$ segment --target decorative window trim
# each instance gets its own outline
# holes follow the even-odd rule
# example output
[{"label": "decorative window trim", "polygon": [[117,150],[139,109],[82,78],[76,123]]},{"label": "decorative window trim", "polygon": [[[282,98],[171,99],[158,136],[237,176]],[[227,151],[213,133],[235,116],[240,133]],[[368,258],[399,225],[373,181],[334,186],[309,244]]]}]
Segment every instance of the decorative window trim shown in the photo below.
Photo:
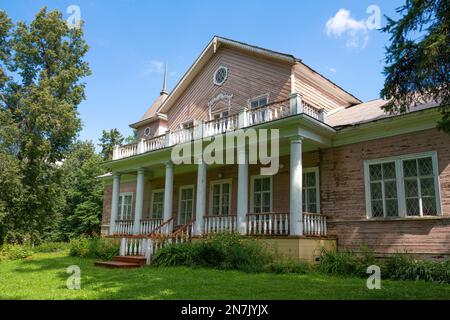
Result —
[{"label": "decorative window trim", "polygon": [[[123,198],[126,196],[131,196],[131,208],[130,219],[133,219],[133,200],[134,196],[133,192],[122,192],[124,193],[119,193],[119,198]],[[123,204],[124,206],[123,200],[122,200],[121,205],[119,208],[119,215],[118,220],[124,220],[123,217]]]},{"label": "decorative window trim", "polygon": [[146,127],[144,130],[144,136],[148,136],[147,137],[151,135],[151,129],[150,127]]},{"label": "decorative window trim", "polygon": [[[316,191],[316,197],[317,213],[319,213],[321,212],[320,207],[320,174],[319,167],[312,167],[308,168],[303,168],[303,170],[302,174],[310,173],[313,172],[315,173],[316,181],[316,187],[315,185]],[[302,178],[302,183],[303,181],[303,176]],[[302,185],[302,189],[303,191],[303,187]]]},{"label": "decorative window trim", "polygon": [[[213,189],[214,185],[222,185],[226,183],[228,183],[230,187],[229,188],[229,196],[228,203],[229,209],[230,211],[228,215],[231,215],[232,193],[232,181],[231,177],[226,179],[214,180],[210,182],[210,189],[209,202],[209,206],[208,211],[209,215],[212,215],[213,207]],[[222,207],[222,199],[220,199],[220,207]],[[227,216],[227,215],[226,215],[222,214],[220,215]]]},{"label": "decorative window trim", "polygon": [[224,112],[223,111],[226,109],[215,110],[215,112],[212,111],[214,105],[220,101],[225,100],[227,100],[227,110],[229,114],[230,114],[232,102],[233,94],[230,94],[222,92],[215,97],[211,99],[208,103],[208,105],[209,119],[212,120],[213,118],[212,119],[213,114],[217,113],[220,111]]},{"label": "decorative window trim", "polygon": [[192,126],[191,128],[195,126],[197,123],[198,122],[194,119],[189,119],[191,120],[184,121],[181,123],[180,124],[180,129],[183,129],[185,125],[186,124],[187,124],[191,122],[192,122]]},{"label": "decorative window trim", "polygon": [[261,175],[252,175],[250,181],[251,179],[250,190],[250,213],[254,213],[254,181],[257,179],[265,178],[269,178],[270,180],[270,212],[273,212],[273,176]]},{"label": "decorative window trim", "polygon": [[179,191],[178,211],[178,215],[177,219],[179,226],[181,223],[181,200],[182,192],[183,190],[192,189],[192,214],[191,219],[195,217],[195,202],[196,198],[195,189],[195,185],[193,184],[191,185],[186,185],[180,186]]},{"label": "decorative window trim", "polygon": [[253,101],[260,100],[260,99],[265,97],[267,100],[267,104],[271,103],[270,102],[270,93],[266,93],[248,99],[247,102],[248,109],[251,109],[251,104]]},{"label": "decorative window trim", "polygon": [[154,201],[154,197],[156,193],[163,193],[163,200],[162,204],[163,208],[163,215],[164,213],[164,197],[165,189],[154,189],[156,190],[152,190],[151,194],[151,198],[149,212],[149,217],[153,219],[154,217],[153,207]]},{"label": "decorative window trim", "polygon": [[[224,65],[220,65],[215,71],[213,75],[213,81],[214,85],[221,86],[224,84],[228,77],[228,67]],[[225,70],[225,74],[224,79],[220,82],[218,82],[216,78],[217,74],[220,70]]]},{"label": "decorative window trim", "polygon": [[[365,193],[367,219],[371,219],[375,220],[380,219],[400,219],[398,218],[407,219],[418,219],[442,216],[442,213],[439,170],[438,159],[436,150],[430,152],[426,152],[411,154],[367,160],[364,161],[364,171]],[[436,215],[434,216],[423,215],[421,211],[419,216],[406,215],[406,203],[403,167],[403,161],[424,158],[431,157],[432,161],[433,171],[436,202]],[[372,211],[369,167],[370,165],[387,163],[389,162],[394,162],[395,164],[396,179],[398,210],[398,216],[392,217],[372,217]]]}]

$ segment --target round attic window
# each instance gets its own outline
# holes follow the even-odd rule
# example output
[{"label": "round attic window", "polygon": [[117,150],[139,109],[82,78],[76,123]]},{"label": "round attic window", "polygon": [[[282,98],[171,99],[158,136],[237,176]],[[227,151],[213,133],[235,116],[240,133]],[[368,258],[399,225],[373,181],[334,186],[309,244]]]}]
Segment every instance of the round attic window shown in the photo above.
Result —
[{"label": "round attic window", "polygon": [[145,136],[149,136],[151,132],[151,131],[150,127],[146,127],[148,128],[145,128],[144,133]]},{"label": "round attic window", "polygon": [[215,71],[214,76],[214,84],[219,86],[223,84],[226,80],[228,75],[228,70],[226,67],[222,66],[221,66]]}]

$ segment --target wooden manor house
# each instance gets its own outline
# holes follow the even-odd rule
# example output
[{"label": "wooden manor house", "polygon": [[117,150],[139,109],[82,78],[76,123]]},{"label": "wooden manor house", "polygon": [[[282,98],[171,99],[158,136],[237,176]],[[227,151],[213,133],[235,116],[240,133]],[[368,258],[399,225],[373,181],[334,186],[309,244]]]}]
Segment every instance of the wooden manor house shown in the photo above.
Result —
[{"label": "wooden manor house", "polygon": [[[115,148],[112,159],[104,164],[111,172],[100,177],[104,183],[102,235],[121,239],[120,256],[105,264],[112,267],[128,267],[148,263],[156,250],[167,243],[191,241],[219,232],[234,232],[257,238],[284,255],[316,262],[322,248],[350,249],[356,251],[365,246],[380,256],[404,252],[434,258],[447,258],[450,254],[450,137],[435,128],[440,116],[437,102],[412,106],[405,114],[388,114],[381,107],[388,102],[380,99],[364,103],[293,56],[215,36],[170,93],[166,92],[165,77],[162,92],[138,122],[129,125],[137,131],[137,142]],[[248,148],[234,148],[233,153],[245,160],[235,164],[206,164],[202,159],[192,164],[175,164],[172,160],[172,149],[181,144],[215,139],[249,129],[279,129],[279,171],[273,175],[262,175],[260,169],[265,164],[249,162]]]}]

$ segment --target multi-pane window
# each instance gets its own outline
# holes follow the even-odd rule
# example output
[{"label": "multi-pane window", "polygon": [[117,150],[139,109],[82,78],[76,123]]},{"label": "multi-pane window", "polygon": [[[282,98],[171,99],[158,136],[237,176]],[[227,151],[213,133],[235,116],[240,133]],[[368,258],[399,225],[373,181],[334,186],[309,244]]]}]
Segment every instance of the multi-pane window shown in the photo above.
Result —
[{"label": "multi-pane window", "polygon": [[211,191],[210,210],[210,214],[214,216],[219,215],[230,215],[231,199],[231,181],[229,180],[223,181],[211,182]]},{"label": "multi-pane window", "polygon": [[270,176],[258,176],[253,178],[253,213],[258,213],[271,212],[272,203],[272,182]]},{"label": "multi-pane window", "polygon": [[373,161],[367,161],[365,165],[366,185],[366,201],[370,217],[433,216],[440,214],[440,203],[438,185],[438,179],[437,158],[436,153],[421,154]]},{"label": "multi-pane window", "polygon": [[185,224],[191,220],[193,216],[194,204],[194,187],[192,186],[185,186],[180,188],[179,214],[179,223],[181,224]]},{"label": "multi-pane window", "polygon": [[306,169],[302,176],[302,202],[303,212],[319,213],[319,185],[318,168],[313,169]]},{"label": "multi-pane window", "polygon": [[[249,102],[251,110],[252,109],[258,108],[268,104],[268,95],[264,95],[251,99]],[[267,108],[262,108],[263,110],[257,111],[260,114],[252,113],[253,121],[256,121],[256,118],[259,116],[263,122],[265,119],[267,114],[267,110],[264,110]]]},{"label": "multi-pane window", "polygon": [[163,218],[164,202],[164,190],[154,190],[152,193],[151,217],[151,218],[155,219],[160,218],[158,219]]},{"label": "multi-pane window", "polygon": [[132,218],[132,200],[133,196],[132,193],[121,193],[119,197],[119,214],[120,220],[131,220]]}]

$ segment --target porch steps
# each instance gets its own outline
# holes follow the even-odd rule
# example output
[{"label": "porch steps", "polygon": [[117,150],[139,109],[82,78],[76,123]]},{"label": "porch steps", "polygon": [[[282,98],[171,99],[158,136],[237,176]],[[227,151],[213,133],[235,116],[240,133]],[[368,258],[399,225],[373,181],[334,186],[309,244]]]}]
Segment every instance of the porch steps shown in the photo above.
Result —
[{"label": "porch steps", "polygon": [[146,264],[146,260],[145,256],[117,256],[113,257],[112,261],[96,261],[94,265],[109,268],[119,268],[123,269],[134,268],[144,267]]}]

